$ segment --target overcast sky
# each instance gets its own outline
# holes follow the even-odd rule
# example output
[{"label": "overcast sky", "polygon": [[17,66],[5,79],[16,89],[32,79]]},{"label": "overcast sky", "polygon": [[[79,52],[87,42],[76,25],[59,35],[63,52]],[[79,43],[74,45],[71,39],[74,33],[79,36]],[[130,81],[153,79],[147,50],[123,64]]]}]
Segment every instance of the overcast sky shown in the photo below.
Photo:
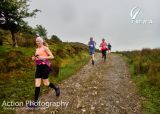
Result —
[{"label": "overcast sky", "polygon": [[[48,32],[48,36],[55,35],[59,36],[63,41],[81,42],[87,44],[91,35],[93,37],[99,46],[102,38],[105,38],[107,42],[110,42],[112,46],[114,51],[117,50],[129,50],[147,48],[153,48],[160,47],[160,1],[158,0],[31,0],[30,5],[30,9],[38,9],[43,12],[37,14],[36,18],[27,19],[30,25],[34,27],[38,24],[44,26]],[[140,8],[140,11],[136,17],[136,20],[147,20],[147,24],[141,24],[135,23],[131,23],[131,19],[130,12],[134,7],[138,7],[133,11],[133,16]],[[153,23],[148,23],[151,22]]]}]

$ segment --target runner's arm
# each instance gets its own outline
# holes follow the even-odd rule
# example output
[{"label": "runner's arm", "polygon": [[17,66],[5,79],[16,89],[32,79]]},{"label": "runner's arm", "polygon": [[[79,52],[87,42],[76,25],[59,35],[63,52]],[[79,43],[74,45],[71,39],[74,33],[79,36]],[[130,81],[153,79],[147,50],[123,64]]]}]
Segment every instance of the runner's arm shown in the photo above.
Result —
[{"label": "runner's arm", "polygon": [[54,57],[52,53],[48,47],[45,47],[45,49],[48,54],[48,56],[42,59],[54,59]]},{"label": "runner's arm", "polygon": [[89,47],[89,43],[88,41],[88,45]]},{"label": "runner's arm", "polygon": [[96,47],[96,42],[94,40],[95,45]]},{"label": "runner's arm", "polygon": [[102,43],[101,43],[99,47],[102,47]]}]

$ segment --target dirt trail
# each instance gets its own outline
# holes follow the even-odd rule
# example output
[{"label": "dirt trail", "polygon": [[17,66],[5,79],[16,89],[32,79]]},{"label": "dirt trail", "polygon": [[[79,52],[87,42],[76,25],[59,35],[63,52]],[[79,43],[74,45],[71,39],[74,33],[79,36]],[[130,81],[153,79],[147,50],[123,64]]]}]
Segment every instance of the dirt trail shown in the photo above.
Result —
[{"label": "dirt trail", "polygon": [[[106,57],[108,57],[106,62],[102,62],[100,54],[96,54],[96,61],[94,66],[90,64],[90,63],[84,66],[79,72],[68,79],[63,81],[60,85],[61,91],[61,96],[58,98],[55,97],[55,95],[54,91],[51,91],[47,94],[41,97],[41,101],[46,102],[61,102],[61,104],[54,106],[53,105],[46,109],[40,108],[36,110],[25,110],[17,109],[16,114],[140,114],[141,110],[140,97],[138,96],[136,88],[133,82],[131,81],[130,76],[127,65],[121,56],[115,54],[111,54]],[[69,102],[68,105],[63,102]]]}]

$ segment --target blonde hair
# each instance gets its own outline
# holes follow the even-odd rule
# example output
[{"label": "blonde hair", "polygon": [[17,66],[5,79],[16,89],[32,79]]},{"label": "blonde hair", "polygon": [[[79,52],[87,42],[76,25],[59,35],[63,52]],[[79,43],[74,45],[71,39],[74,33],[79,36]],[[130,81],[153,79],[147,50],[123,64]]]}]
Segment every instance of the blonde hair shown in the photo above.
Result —
[{"label": "blonde hair", "polygon": [[43,43],[44,46],[48,47],[48,44],[45,40]]},{"label": "blonde hair", "polygon": [[42,43],[44,42],[43,38],[39,37],[38,38],[37,36],[36,41],[38,41]]},{"label": "blonde hair", "polygon": [[37,37],[36,40],[37,41],[41,42],[44,46],[48,47],[48,43],[42,38],[41,37]]}]

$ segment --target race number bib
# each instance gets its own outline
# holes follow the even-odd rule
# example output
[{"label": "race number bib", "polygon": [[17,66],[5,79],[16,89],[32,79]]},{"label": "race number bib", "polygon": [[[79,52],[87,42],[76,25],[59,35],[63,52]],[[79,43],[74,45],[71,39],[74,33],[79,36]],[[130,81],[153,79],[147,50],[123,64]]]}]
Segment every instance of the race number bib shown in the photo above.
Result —
[{"label": "race number bib", "polygon": [[90,45],[90,47],[94,47],[94,45]]}]

